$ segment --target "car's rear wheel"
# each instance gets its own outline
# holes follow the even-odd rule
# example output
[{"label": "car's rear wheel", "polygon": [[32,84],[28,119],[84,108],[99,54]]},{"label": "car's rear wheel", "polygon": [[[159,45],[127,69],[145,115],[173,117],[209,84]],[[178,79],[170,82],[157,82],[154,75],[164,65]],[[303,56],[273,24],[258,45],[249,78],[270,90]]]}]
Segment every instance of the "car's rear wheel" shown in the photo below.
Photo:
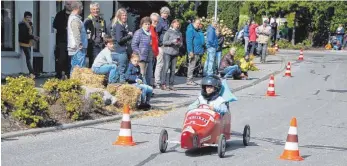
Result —
[{"label": "car's rear wheel", "polygon": [[250,141],[250,126],[249,125],[245,125],[243,133],[243,144],[246,146],[248,146]]},{"label": "car's rear wheel", "polygon": [[159,149],[161,153],[165,153],[168,145],[168,134],[167,130],[163,129],[160,134],[159,141]]},{"label": "car's rear wheel", "polygon": [[224,134],[222,134],[219,136],[218,143],[218,155],[221,159],[222,158],[225,156],[226,148],[226,139]]}]

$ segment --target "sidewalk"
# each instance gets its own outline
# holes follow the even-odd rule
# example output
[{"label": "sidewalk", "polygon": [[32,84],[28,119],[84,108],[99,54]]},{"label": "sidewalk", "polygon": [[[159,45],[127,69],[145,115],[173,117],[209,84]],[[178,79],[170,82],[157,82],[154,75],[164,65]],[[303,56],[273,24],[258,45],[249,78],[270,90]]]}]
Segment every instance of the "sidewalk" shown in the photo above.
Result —
[{"label": "sidewalk", "polygon": [[[151,101],[151,105],[155,108],[165,110],[176,110],[174,109],[185,107],[192,103],[197,98],[201,91],[200,86],[190,86],[186,85],[186,77],[176,77],[177,81],[175,87],[179,90],[175,91],[164,91],[155,89],[154,92],[155,94]],[[256,84],[260,82],[268,79],[271,74],[275,74],[284,70],[285,65],[283,61],[281,61],[285,59],[279,54],[276,56],[268,56],[266,65],[259,62],[259,58],[255,58],[254,62],[259,69],[259,71],[250,71],[249,76],[250,80],[228,80],[228,84],[232,91],[236,92]],[[99,119],[82,121],[67,124],[63,124],[58,126],[43,128],[38,128],[18,131],[1,134],[1,138],[9,138],[23,136],[33,134],[37,134],[47,132],[53,132],[58,130],[62,130],[79,127],[104,123],[121,119],[123,115],[114,115],[116,116],[107,117]],[[45,82],[49,78],[41,78],[36,80],[36,86],[38,87]],[[143,114],[147,112],[142,111],[132,113],[131,117],[135,117]],[[197,83],[200,83],[201,79],[202,78],[198,78]]]},{"label": "sidewalk", "polygon": [[[186,77],[176,77],[175,87],[177,88],[177,91],[165,91],[158,89],[153,90],[155,94],[151,101],[151,105],[156,108],[165,110],[169,110],[177,108],[184,107],[196,100],[201,91],[200,85],[196,86],[192,86],[186,85]],[[282,61],[282,57],[277,54],[276,56],[268,55],[266,64],[261,64],[259,58],[255,58],[254,62],[260,71],[250,71],[249,76],[250,80],[227,80],[229,87],[234,92],[238,91],[256,84],[264,80],[268,79],[269,75],[279,71],[283,70],[285,66]],[[197,78],[196,83],[200,83],[202,78]]]},{"label": "sidewalk", "polygon": [[[186,85],[186,77],[179,77],[175,76],[175,86],[177,89],[177,91],[165,91],[158,89],[154,89],[155,96],[151,100],[151,104],[154,108],[164,110],[170,110],[174,108],[177,108],[185,106],[193,102],[197,98],[201,91],[200,85],[196,86],[192,86]],[[269,55],[267,58],[267,63],[265,64],[260,63],[260,58],[255,58],[254,62],[260,71],[249,71],[249,80],[227,80],[229,86],[232,90],[232,92],[235,92],[253,85],[258,83],[268,78],[270,74],[280,70],[284,69],[284,64],[282,64],[282,58],[279,53],[275,56]],[[41,78],[35,80],[36,87],[40,87],[48,78]],[[195,81],[196,83],[200,84],[202,78],[196,78]]]}]

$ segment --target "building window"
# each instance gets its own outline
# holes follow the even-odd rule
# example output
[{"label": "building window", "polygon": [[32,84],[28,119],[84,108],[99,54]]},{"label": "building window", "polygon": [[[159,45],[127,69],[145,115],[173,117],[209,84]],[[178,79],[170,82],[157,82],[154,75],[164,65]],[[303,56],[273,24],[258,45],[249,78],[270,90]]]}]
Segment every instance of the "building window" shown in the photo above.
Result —
[{"label": "building window", "polygon": [[15,47],[15,2],[13,1],[1,1],[1,51],[14,51]]},{"label": "building window", "polygon": [[[40,1],[34,1],[33,8],[34,13],[33,14],[33,32],[34,36],[40,36]],[[35,52],[39,52],[40,50],[40,39],[39,41],[35,41],[33,45],[33,51]]]}]

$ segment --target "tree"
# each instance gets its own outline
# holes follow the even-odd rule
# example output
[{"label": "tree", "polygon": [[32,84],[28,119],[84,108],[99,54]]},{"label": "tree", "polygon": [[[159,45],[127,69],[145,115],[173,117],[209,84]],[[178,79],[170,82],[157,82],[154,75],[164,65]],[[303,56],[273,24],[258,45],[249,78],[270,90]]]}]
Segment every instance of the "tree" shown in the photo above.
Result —
[{"label": "tree", "polygon": [[[217,16],[220,19],[218,20],[223,20],[223,24],[227,25],[230,29],[237,29],[239,20],[240,10],[239,12],[239,7],[241,7],[242,3],[243,2],[235,1],[218,1],[218,10],[219,12]],[[215,1],[209,1],[208,4],[208,18],[210,18],[214,17]]]}]

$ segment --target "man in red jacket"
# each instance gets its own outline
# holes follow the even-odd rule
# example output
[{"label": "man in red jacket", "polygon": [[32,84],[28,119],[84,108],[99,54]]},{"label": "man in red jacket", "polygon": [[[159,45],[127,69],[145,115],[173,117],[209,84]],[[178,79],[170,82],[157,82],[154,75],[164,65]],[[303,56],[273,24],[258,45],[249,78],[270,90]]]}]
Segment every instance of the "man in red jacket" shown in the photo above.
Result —
[{"label": "man in red jacket", "polygon": [[155,67],[156,61],[156,57],[157,57],[159,53],[159,49],[158,45],[159,41],[158,35],[156,31],[156,27],[158,23],[160,17],[158,13],[152,13],[150,16],[152,22],[150,28],[152,43],[152,49],[154,57],[151,65],[149,62],[147,70],[147,79],[146,77],[148,85],[153,86],[154,86],[153,78]]},{"label": "man in red jacket", "polygon": [[256,33],[256,28],[258,27],[258,23],[257,25],[254,20],[251,23],[251,24],[249,28],[249,42],[250,40],[251,49],[249,53],[247,53],[247,55],[249,54],[253,54],[254,56],[254,51],[256,43],[257,36]]}]

